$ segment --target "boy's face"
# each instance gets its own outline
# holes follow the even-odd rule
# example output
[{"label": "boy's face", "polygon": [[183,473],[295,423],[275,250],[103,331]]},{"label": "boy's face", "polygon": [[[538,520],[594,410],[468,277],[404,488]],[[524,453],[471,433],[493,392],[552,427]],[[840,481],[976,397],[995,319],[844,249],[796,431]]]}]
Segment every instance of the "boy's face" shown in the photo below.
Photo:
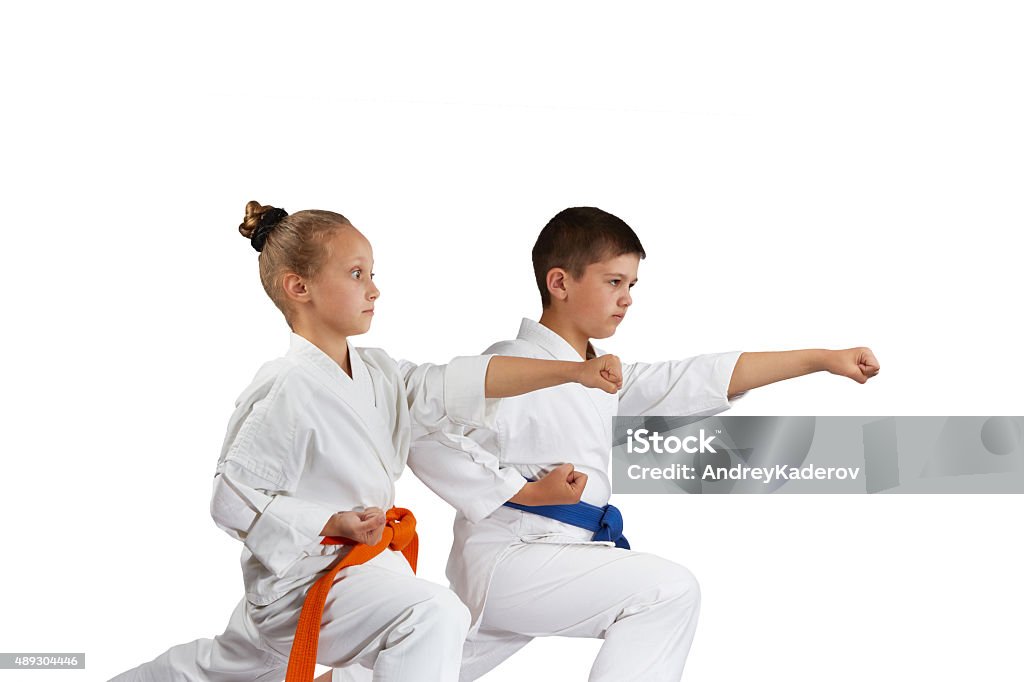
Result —
[{"label": "boy's face", "polygon": [[630,289],[636,283],[640,258],[638,254],[632,253],[614,257],[588,265],[580,278],[576,279],[569,275],[565,278],[566,295],[563,310],[577,327],[590,338],[600,339],[612,336],[623,319],[632,301]]}]

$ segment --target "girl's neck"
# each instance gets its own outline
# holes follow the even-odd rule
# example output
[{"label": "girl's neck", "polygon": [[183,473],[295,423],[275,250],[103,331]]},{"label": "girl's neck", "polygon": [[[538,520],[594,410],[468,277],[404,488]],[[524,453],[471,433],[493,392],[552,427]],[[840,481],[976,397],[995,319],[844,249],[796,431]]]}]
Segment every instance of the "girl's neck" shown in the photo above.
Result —
[{"label": "girl's neck", "polygon": [[307,340],[336,362],[341,369],[351,378],[352,374],[347,337],[341,337],[326,330],[319,329],[312,325],[296,324],[293,328],[294,332]]}]

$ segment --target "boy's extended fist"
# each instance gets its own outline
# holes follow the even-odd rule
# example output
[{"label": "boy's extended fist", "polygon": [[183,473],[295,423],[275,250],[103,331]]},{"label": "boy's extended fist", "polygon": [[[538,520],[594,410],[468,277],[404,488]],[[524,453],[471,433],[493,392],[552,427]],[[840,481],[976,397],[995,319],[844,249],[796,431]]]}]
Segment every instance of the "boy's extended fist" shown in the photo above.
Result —
[{"label": "boy's extended fist", "polygon": [[848,349],[832,351],[828,369],[833,374],[848,377],[862,384],[872,377],[878,374],[880,366],[872,351],[866,347],[857,347]]}]

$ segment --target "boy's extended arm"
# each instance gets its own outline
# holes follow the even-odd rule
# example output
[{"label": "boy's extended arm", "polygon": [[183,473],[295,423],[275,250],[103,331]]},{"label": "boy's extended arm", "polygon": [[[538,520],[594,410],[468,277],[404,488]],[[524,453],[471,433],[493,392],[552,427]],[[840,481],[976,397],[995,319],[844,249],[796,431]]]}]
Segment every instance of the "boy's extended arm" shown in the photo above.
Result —
[{"label": "boy's extended arm", "polygon": [[862,384],[879,372],[880,366],[872,351],[864,346],[842,350],[811,349],[774,352],[745,352],[740,355],[733,371],[728,390],[730,398],[753,388],[820,371],[828,371],[833,374],[848,377]]},{"label": "boy's extended arm", "polygon": [[729,384],[741,351],[707,354],[669,361],[628,363],[623,366],[624,381],[619,396],[619,415],[628,416],[661,415],[686,416],[711,416],[730,408]]}]

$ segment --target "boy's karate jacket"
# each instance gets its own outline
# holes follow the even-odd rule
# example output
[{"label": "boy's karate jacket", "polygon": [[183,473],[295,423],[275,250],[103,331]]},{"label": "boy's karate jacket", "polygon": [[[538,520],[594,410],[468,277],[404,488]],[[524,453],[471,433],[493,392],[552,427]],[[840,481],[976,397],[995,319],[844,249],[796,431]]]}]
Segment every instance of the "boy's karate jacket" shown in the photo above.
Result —
[{"label": "boy's karate jacket", "polygon": [[[728,388],[740,351],[663,362],[623,364],[623,387],[616,396],[577,384],[567,384],[500,401],[492,425],[482,428],[452,423],[415,441],[408,462],[416,475],[457,510],[447,573],[453,589],[470,609],[477,624],[493,571],[505,549],[516,542],[590,543],[592,533],[564,523],[501,506],[524,486],[528,479],[538,479],[559,464],[568,462],[589,476],[582,500],[599,507],[608,503],[611,494],[610,463],[614,415],[711,416],[729,408]],[[517,339],[494,344],[485,353],[545,359],[580,361],[579,355],[562,337],[537,322],[524,318]]]},{"label": "boy's karate jacket", "polygon": [[241,560],[247,600],[256,605],[266,605],[312,580],[352,547],[341,545],[321,545],[320,532],[333,513],[375,506],[386,510],[394,505],[394,482],[404,470],[411,440],[447,424],[477,427],[489,425],[498,401],[485,401],[484,390],[488,356],[456,358],[447,366],[419,365],[393,360],[381,349],[349,348],[351,379],[332,359],[304,338],[292,333],[288,354],[263,366],[238,399],[228,427],[214,481],[211,513],[218,526],[244,543]]}]

